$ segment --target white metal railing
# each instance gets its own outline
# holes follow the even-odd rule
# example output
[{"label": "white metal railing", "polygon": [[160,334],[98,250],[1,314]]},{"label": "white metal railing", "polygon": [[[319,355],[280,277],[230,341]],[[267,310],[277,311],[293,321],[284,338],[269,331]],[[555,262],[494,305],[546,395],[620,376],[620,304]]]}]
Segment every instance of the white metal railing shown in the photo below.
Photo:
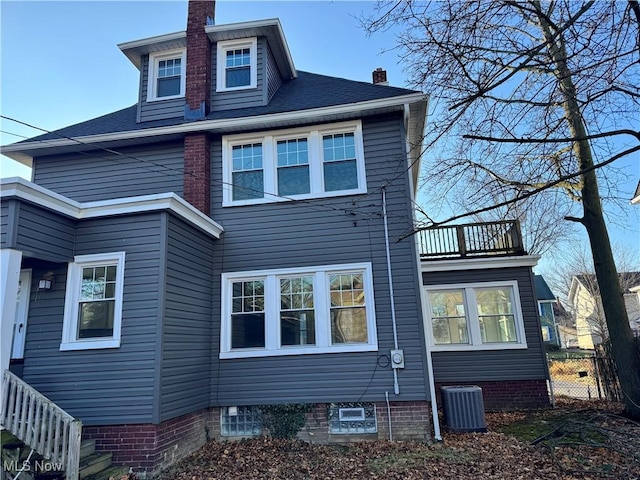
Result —
[{"label": "white metal railing", "polygon": [[21,441],[53,464],[60,464],[65,470],[67,480],[75,480],[79,478],[79,463],[82,423],[74,418],[50,400],[6,369],[3,374],[0,410],[0,424]]}]

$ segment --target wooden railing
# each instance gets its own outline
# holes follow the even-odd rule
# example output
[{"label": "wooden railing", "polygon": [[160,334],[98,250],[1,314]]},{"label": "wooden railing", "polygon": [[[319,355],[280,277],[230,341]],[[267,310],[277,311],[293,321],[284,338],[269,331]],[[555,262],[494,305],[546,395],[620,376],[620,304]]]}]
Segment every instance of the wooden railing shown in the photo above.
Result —
[{"label": "wooden railing", "polygon": [[429,259],[488,256],[499,255],[526,255],[518,221],[501,221],[460,225],[433,227],[422,229],[418,232],[421,259]]},{"label": "wooden railing", "polygon": [[3,374],[0,416],[0,424],[20,440],[50,462],[58,465],[65,470],[67,480],[75,480],[79,478],[79,462],[82,424],[47,398],[6,369]]}]

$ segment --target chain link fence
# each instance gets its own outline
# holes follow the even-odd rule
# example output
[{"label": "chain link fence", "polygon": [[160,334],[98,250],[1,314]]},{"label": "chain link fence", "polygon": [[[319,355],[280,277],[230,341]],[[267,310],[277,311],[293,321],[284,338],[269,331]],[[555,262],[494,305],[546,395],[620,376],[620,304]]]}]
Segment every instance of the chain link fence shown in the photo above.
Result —
[{"label": "chain link fence", "polygon": [[592,357],[549,358],[549,367],[554,395],[582,399],[604,399],[615,401],[621,401],[621,391],[612,359],[601,356],[590,356]]}]

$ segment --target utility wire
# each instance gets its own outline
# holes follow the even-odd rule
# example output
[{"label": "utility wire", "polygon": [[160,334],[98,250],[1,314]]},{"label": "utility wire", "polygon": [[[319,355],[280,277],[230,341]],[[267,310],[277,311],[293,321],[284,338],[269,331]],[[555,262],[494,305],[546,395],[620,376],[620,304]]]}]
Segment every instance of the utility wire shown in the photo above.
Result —
[{"label": "utility wire", "polygon": [[[182,178],[185,174],[183,170],[160,164],[148,159],[141,158],[123,153],[116,150],[87,143],[75,138],[71,137],[10,117],[0,114],[0,118],[10,121],[50,134],[72,141],[80,145],[86,146],[128,159],[150,164],[165,170],[167,174]],[[369,212],[357,212],[358,207],[350,209],[340,208],[320,203],[314,200],[298,199],[248,187],[240,186],[232,183],[214,179],[210,179],[210,181],[219,185],[228,186],[264,195],[275,198],[279,198],[294,203],[299,203],[306,204],[315,209],[323,209],[354,216],[360,215],[366,217],[381,217],[381,214]],[[109,157],[91,155],[81,150],[74,151],[93,159],[97,158],[112,161],[117,159]],[[204,179],[203,175],[189,173],[190,177]],[[154,169],[147,169],[157,174],[159,172]]]}]

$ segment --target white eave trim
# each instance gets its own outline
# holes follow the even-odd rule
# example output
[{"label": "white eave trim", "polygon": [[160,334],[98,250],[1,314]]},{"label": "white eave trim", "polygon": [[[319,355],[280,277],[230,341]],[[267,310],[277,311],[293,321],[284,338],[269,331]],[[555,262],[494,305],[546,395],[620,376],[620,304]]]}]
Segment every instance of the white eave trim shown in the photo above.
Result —
[{"label": "white eave trim", "polygon": [[152,53],[158,50],[158,46],[169,44],[179,41],[182,41],[184,47],[186,47],[186,31],[172,33],[148,38],[118,44],[118,47],[139,70],[141,67],[141,55]]},{"label": "white eave trim", "polygon": [[21,199],[78,220],[155,211],[169,210],[184,220],[215,238],[219,238],[224,229],[218,224],[173,192],[90,202],[78,202],[63,196],[50,190],[19,177],[0,179],[0,198],[4,199],[12,197]]},{"label": "white eave trim", "polygon": [[292,74],[293,78],[297,78],[297,72],[279,18],[267,19],[254,21],[233,23],[232,24],[210,25],[205,26],[205,32],[209,37],[211,41],[219,41],[218,36],[230,31],[257,30],[271,28],[276,28],[283,50],[287,62]]},{"label": "white eave trim", "polygon": [[178,32],[167,34],[126,42],[118,44],[118,48],[122,51],[134,48],[138,48],[148,46],[162,42],[178,40],[186,37],[186,31],[182,31]]},{"label": "white eave trim", "polygon": [[7,155],[13,152],[21,152],[25,150],[36,150],[42,148],[52,148],[72,145],[97,143],[157,136],[205,131],[227,130],[254,126],[259,123],[267,128],[267,124],[303,120],[313,123],[317,117],[340,115],[396,106],[403,108],[406,103],[425,102],[428,96],[420,92],[406,95],[320,108],[282,113],[225,119],[191,122],[178,125],[96,135],[33,142],[23,142],[2,147],[0,153]]},{"label": "white eave trim", "polygon": [[440,272],[456,270],[467,270],[490,269],[516,267],[532,267],[536,265],[541,257],[537,255],[525,255],[521,256],[494,257],[445,259],[439,260],[421,260],[421,272]]}]

